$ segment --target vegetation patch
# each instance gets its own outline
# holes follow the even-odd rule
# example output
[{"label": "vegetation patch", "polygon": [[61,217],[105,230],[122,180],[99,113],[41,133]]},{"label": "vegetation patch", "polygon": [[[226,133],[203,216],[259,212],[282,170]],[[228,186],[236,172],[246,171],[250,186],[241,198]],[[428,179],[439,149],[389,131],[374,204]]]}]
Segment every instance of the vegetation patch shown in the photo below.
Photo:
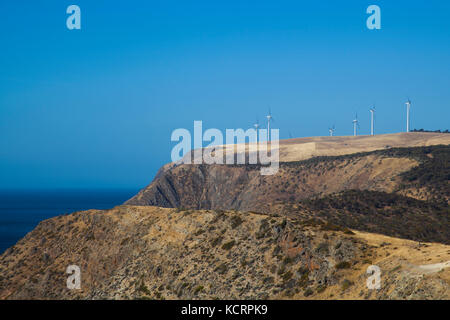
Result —
[{"label": "vegetation patch", "polygon": [[231,225],[232,229],[234,229],[241,225],[243,222],[243,220],[239,217],[241,216],[236,215],[231,218]]},{"label": "vegetation patch", "polygon": [[311,288],[307,288],[304,292],[304,296],[306,297],[310,296],[314,293],[312,289]]},{"label": "vegetation patch", "polygon": [[261,221],[259,230],[258,231],[256,234],[256,239],[259,239],[264,238],[270,229],[270,227],[269,223],[267,219],[265,219]]},{"label": "vegetation patch", "polygon": [[227,272],[228,268],[227,264],[226,263],[222,263],[222,264],[218,266],[215,270],[217,273],[221,274],[225,274]]},{"label": "vegetation patch", "polygon": [[196,295],[202,291],[204,290],[204,286],[200,286],[202,285],[198,286],[194,289],[194,294]]},{"label": "vegetation patch", "polygon": [[341,286],[342,291],[344,291],[354,284],[353,282],[347,279],[344,279]]},{"label": "vegetation patch", "polygon": [[346,261],[343,261],[338,263],[335,266],[336,269],[347,269],[351,267],[351,266],[350,262]]},{"label": "vegetation patch", "polygon": [[222,242],[223,238],[222,236],[219,236],[217,237],[211,241],[211,245],[212,247],[216,247],[218,245]]},{"label": "vegetation patch", "polygon": [[235,244],[235,240],[232,240],[228,242],[224,244],[223,243],[222,249],[226,250],[230,250]]},{"label": "vegetation patch", "polygon": [[147,286],[142,282],[138,288],[138,291],[145,293],[146,295],[150,295],[151,293]]},{"label": "vegetation patch", "polygon": [[391,236],[426,242],[439,242],[450,245],[450,221],[448,217],[450,213],[450,209],[447,202],[438,202],[419,200],[393,193],[362,190],[349,190],[341,193],[329,195],[319,199],[305,200],[300,204],[304,208],[316,212],[317,216],[328,221],[325,225],[315,221],[316,225],[321,225],[322,230],[342,231],[346,234],[353,234],[350,229],[355,229],[368,232],[379,233]]},{"label": "vegetation patch", "polygon": [[288,272],[285,272],[282,276],[283,281],[286,282],[292,278],[292,274],[293,275],[291,271],[286,271]]}]

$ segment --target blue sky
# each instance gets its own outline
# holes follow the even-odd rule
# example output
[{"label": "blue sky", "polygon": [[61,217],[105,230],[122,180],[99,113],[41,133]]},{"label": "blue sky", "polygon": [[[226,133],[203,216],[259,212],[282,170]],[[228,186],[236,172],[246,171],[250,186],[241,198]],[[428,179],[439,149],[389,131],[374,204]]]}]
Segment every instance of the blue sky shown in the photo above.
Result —
[{"label": "blue sky", "polygon": [[[249,128],[258,117],[261,123],[270,106],[282,138],[328,135],[328,126],[336,125],[336,135],[351,135],[353,115],[358,112],[362,135],[369,132],[369,107],[374,103],[377,110],[376,133],[391,133],[405,130],[405,101],[408,96],[412,101],[412,128],[445,129],[450,128],[450,2],[444,1],[223,1],[7,1],[0,1],[0,188],[135,188],[149,184],[159,167],[170,160],[170,151],[175,144],[170,141],[171,132],[178,127],[192,130],[194,120],[202,120],[204,128]],[[371,31],[366,28],[366,9],[371,3],[381,6],[382,29]],[[71,3],[81,7],[82,30],[66,29],[66,9]]]}]

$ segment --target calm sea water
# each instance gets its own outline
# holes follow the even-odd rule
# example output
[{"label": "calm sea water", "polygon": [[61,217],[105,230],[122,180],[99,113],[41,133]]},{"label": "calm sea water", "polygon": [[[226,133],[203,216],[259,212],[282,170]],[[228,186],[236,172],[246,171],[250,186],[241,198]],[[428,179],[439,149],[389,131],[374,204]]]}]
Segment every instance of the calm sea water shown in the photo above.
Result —
[{"label": "calm sea water", "polygon": [[70,190],[46,191],[0,191],[0,254],[13,245],[35,227],[41,221],[59,215],[87,209],[108,209],[121,204],[136,194],[139,190],[134,189],[132,190]]}]

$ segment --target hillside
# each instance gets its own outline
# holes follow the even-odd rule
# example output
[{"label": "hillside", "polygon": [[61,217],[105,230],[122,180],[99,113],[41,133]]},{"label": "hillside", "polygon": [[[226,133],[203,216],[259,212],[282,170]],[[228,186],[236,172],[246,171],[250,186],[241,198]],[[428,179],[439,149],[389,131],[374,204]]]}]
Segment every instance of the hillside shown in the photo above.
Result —
[{"label": "hillside", "polygon": [[447,203],[437,203],[413,199],[393,193],[351,190],[317,199],[307,200],[296,206],[289,205],[284,207],[284,212],[292,216],[300,214],[305,210],[309,212],[311,216],[345,227],[419,241],[432,241],[450,244],[450,209]]},{"label": "hillside", "polygon": [[[450,135],[434,133],[411,133],[369,137],[326,137],[284,140],[280,144],[281,163],[277,173],[270,176],[260,175],[260,165],[193,165],[170,163],[161,168],[151,184],[121,206],[108,210],[92,210],[59,216],[42,222],[15,245],[0,255],[0,299],[449,299],[450,271],[450,184]],[[66,289],[66,267],[72,264],[79,265],[82,273],[82,290]],[[380,290],[368,290],[366,268],[373,263],[382,270],[382,286]]]},{"label": "hillside", "polygon": [[[152,207],[121,206],[107,211],[94,210],[56,217],[42,222],[29,234],[0,256],[0,299],[239,299],[449,299],[449,275],[450,246],[396,239],[374,234],[356,233],[328,224],[247,212],[201,210],[197,211]],[[382,271],[382,287],[379,291],[366,289],[366,269],[371,264],[378,264]],[[66,266],[76,263],[81,269],[81,290],[66,289]]]},{"label": "hillside", "polygon": [[[194,165],[184,164],[166,167],[160,170],[154,181],[126,203],[130,205],[152,205],[166,207],[197,209],[218,209],[262,212],[269,214],[276,212],[290,216],[299,215],[313,217],[317,215],[338,225],[378,233],[421,241],[437,241],[449,244],[450,232],[448,219],[450,192],[450,145],[437,145],[424,147],[394,148],[336,156],[321,156],[299,161],[282,162],[276,175],[261,176],[258,165]],[[351,199],[345,198],[342,193],[353,191]],[[332,204],[319,203],[332,199]],[[369,205],[355,207],[368,201]],[[390,199],[390,203],[386,203],[385,199]]]}]

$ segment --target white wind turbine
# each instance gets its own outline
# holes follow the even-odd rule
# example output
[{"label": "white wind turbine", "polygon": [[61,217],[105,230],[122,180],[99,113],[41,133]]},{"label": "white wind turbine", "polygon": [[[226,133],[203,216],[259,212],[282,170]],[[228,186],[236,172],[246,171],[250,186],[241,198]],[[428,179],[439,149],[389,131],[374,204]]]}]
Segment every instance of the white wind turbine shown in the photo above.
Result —
[{"label": "white wind turbine", "polygon": [[357,112],[355,118],[352,122],[353,122],[354,132],[354,136],[357,136],[357,127],[359,126],[357,116]]},{"label": "white wind turbine", "polygon": [[369,110],[371,114],[371,134],[373,137],[374,133],[374,121],[375,111],[375,107],[370,108]]},{"label": "white wind turbine", "polygon": [[267,125],[267,141],[270,141],[270,122],[274,120],[271,114],[271,111],[269,107],[269,113],[266,117],[268,122]]},{"label": "white wind turbine", "polygon": [[256,142],[259,142],[259,138],[258,140],[259,134],[258,129],[260,125],[259,126],[259,122],[257,118],[255,125],[254,123],[254,126],[256,130]]},{"label": "white wind turbine", "polygon": [[411,101],[408,99],[406,103],[405,103],[407,107],[407,121],[406,132],[409,132],[410,118],[410,113]]},{"label": "white wind turbine", "polygon": [[335,127],[334,124],[332,128],[329,128],[329,130],[330,136],[333,136],[335,131]]}]

